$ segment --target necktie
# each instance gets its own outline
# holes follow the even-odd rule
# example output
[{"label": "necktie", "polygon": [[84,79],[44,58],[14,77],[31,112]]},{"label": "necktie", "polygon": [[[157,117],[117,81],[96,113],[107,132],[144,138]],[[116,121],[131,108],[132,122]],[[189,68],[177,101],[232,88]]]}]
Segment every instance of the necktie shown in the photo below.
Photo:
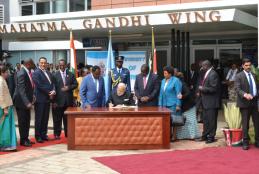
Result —
[{"label": "necktie", "polygon": [[143,77],[143,82],[144,88],[145,90],[147,82],[146,81],[146,76]]},{"label": "necktie", "polygon": [[251,73],[248,74],[249,78],[249,87],[250,93],[253,97],[254,95],[254,91],[253,84],[251,76]]},{"label": "necktie", "polygon": [[62,78],[64,86],[66,86],[66,80],[65,77],[66,79],[65,75],[66,77],[65,72],[62,72]]},{"label": "necktie", "polygon": [[32,87],[33,88],[34,88],[34,84],[32,78],[32,72],[30,70],[29,74],[30,80]]}]

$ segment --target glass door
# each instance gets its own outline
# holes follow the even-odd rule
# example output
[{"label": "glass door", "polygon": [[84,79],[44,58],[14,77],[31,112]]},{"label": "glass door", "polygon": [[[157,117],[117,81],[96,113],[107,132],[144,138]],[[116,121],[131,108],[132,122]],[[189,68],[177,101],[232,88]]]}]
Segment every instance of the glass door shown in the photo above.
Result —
[{"label": "glass door", "polygon": [[216,46],[212,46],[212,45],[210,46],[201,45],[193,47],[192,52],[192,62],[190,63],[194,63],[198,64],[201,61],[208,59],[208,60],[212,60],[216,58]]},{"label": "glass door", "polygon": [[221,66],[222,64],[223,68],[228,67],[230,67],[232,63],[236,63],[236,64],[240,65],[241,61],[241,57],[242,53],[241,45],[238,45],[234,46],[218,46],[217,49],[217,56],[220,60]]}]

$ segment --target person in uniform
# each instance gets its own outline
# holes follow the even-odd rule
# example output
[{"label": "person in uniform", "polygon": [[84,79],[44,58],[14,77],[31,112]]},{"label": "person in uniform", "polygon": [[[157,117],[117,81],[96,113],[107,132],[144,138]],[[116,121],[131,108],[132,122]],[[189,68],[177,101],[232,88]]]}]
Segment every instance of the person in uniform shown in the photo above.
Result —
[{"label": "person in uniform", "polygon": [[116,67],[111,70],[110,79],[111,77],[112,92],[116,91],[117,87],[119,83],[124,83],[126,86],[126,90],[127,92],[131,92],[130,75],[130,71],[126,68],[122,67],[124,59],[124,56],[116,56],[115,59],[116,63]]}]

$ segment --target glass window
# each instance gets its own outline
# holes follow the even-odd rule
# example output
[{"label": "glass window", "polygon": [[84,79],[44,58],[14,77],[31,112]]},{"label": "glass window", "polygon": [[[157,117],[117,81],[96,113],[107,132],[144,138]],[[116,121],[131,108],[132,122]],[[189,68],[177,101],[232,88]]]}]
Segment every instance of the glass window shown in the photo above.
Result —
[{"label": "glass window", "polygon": [[13,68],[15,67],[17,63],[20,63],[20,51],[11,51],[13,52],[9,52],[11,53],[11,58],[10,56],[7,60],[7,62],[12,64]]},{"label": "glass window", "polygon": [[30,58],[34,60],[35,60],[35,51],[21,51],[21,60],[24,60]]},{"label": "glass window", "polygon": [[68,51],[66,50],[57,50],[53,52],[53,57],[54,55],[53,60],[53,62],[56,66],[58,64],[60,59],[65,59],[68,63]]},{"label": "glass window", "polygon": [[43,50],[39,50],[41,51],[36,51],[36,55],[35,60],[37,63],[40,57],[44,57],[47,58],[47,62],[49,63],[53,63],[52,52],[53,51]]},{"label": "glass window", "polygon": [[84,11],[85,9],[85,0],[70,0],[69,6],[70,8],[70,12],[79,11]]},{"label": "glass window", "polygon": [[21,5],[21,10],[22,12],[21,11],[22,16],[34,15],[33,14],[33,5],[24,5],[22,7]]},{"label": "glass window", "polygon": [[50,12],[50,2],[40,2],[36,3],[36,14],[49,14]]},{"label": "glass window", "polygon": [[55,13],[60,13],[67,12],[67,0],[57,0],[53,1],[52,9],[53,8],[52,12]]}]

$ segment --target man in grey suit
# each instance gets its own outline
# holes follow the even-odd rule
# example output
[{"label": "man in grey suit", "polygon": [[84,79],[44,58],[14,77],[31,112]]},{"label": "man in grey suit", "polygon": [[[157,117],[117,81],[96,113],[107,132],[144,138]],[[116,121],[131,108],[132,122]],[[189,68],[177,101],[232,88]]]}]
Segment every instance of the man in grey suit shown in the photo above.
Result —
[{"label": "man in grey suit", "polygon": [[215,140],[216,131],[217,127],[217,120],[218,112],[220,101],[220,83],[219,78],[217,73],[213,68],[210,61],[206,60],[202,62],[202,67],[205,72],[206,72],[203,78],[201,85],[199,86],[199,90],[201,98],[202,105],[203,111],[203,121],[204,123],[202,136],[201,140],[207,141],[205,142],[208,143],[213,143]]},{"label": "man in grey suit", "polygon": [[242,63],[243,71],[242,71],[236,75],[235,83],[235,89],[237,93],[237,105],[240,109],[240,110],[242,117],[243,142],[243,150],[248,150],[249,148],[249,136],[248,134],[250,117],[252,114],[252,118],[255,130],[255,145],[258,149],[259,147],[259,118],[257,105],[258,93],[255,75],[251,73],[251,61],[248,59],[243,59]]},{"label": "man in grey suit", "polygon": [[65,114],[64,113],[67,108],[68,107],[72,107],[73,105],[73,91],[76,87],[77,89],[78,84],[75,77],[66,67],[67,65],[65,60],[61,59],[60,61],[59,59],[59,70],[54,73],[53,75],[56,92],[56,95],[54,100],[54,104],[56,108],[56,114],[53,114],[54,132],[55,139],[60,139],[60,136],[62,128],[62,119],[63,121],[65,135],[67,138],[67,118]]},{"label": "man in grey suit", "polygon": [[144,63],[141,67],[141,72],[140,74],[136,76],[135,84],[134,89],[136,98],[137,96],[138,102],[138,106],[157,106],[158,102],[158,98],[160,87],[159,81],[157,75],[150,72],[149,70],[149,66],[145,64]]}]

